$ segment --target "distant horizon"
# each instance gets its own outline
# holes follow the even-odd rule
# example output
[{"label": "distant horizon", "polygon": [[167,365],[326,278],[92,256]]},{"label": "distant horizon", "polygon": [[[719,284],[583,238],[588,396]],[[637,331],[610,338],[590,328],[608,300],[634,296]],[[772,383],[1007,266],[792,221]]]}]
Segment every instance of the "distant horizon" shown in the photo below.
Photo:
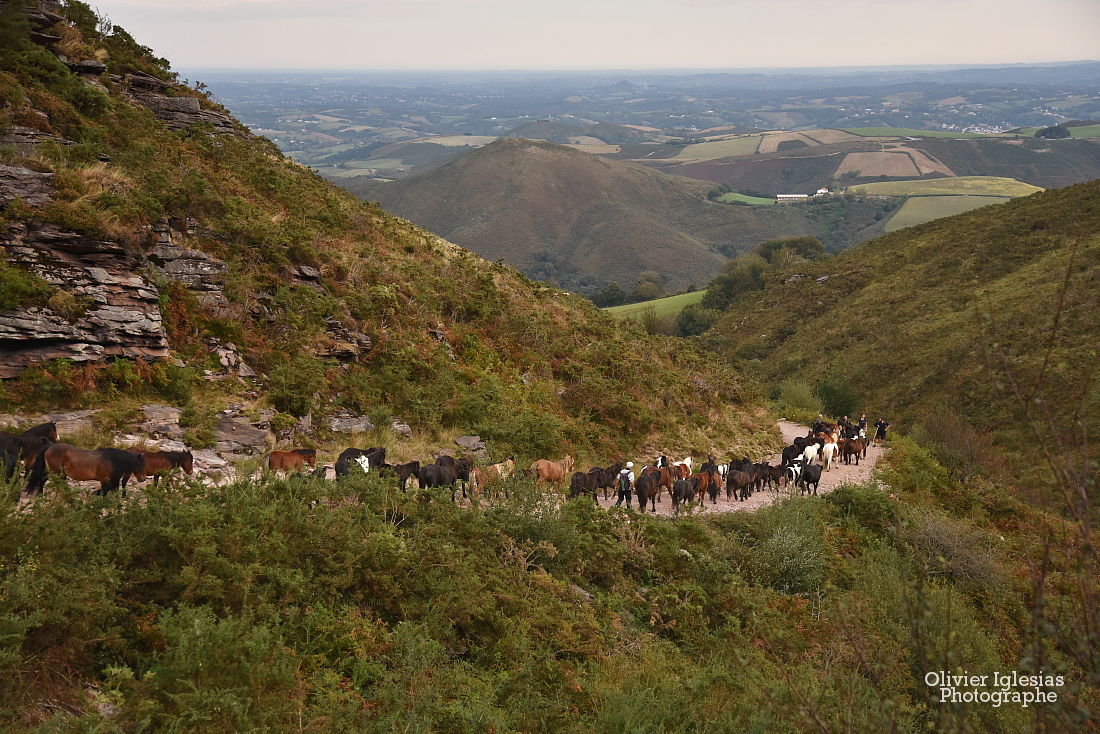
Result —
[{"label": "distant horizon", "polygon": [[894,0],[878,3],[867,0],[772,0],[766,3],[731,0],[558,0],[551,6],[515,0],[333,0],[137,0],[91,0],[98,11],[176,66],[189,69],[437,71],[442,69],[544,71],[679,69],[766,69],[827,67],[1026,64],[1067,62],[1096,55],[1100,28],[1100,2],[1091,0],[1011,0]]},{"label": "distant horizon", "polygon": [[959,69],[1022,67],[1066,66],[1082,64],[1100,64],[1100,58],[1095,59],[1049,60],[980,63],[950,62],[922,64],[848,65],[828,66],[750,66],[728,67],[590,67],[530,68],[508,67],[487,68],[369,67],[229,67],[173,66],[173,71],[206,72],[330,73],[415,73],[450,74],[477,73],[586,73],[597,74],[640,73],[742,73],[839,71],[867,72],[896,70]]}]

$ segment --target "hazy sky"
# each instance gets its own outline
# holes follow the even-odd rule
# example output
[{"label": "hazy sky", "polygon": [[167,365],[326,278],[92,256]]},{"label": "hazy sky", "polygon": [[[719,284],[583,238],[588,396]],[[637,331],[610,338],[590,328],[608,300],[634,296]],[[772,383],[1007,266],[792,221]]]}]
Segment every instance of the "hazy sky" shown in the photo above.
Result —
[{"label": "hazy sky", "polygon": [[104,0],[93,5],[178,68],[351,69],[539,69],[716,68],[996,63],[1100,59],[1100,0],[537,0]]}]

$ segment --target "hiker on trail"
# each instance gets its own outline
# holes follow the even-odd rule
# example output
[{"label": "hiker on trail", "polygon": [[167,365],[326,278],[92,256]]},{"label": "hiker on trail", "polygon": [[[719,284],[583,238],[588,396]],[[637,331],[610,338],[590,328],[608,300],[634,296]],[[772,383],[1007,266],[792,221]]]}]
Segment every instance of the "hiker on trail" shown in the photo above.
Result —
[{"label": "hiker on trail", "polygon": [[858,421],[858,426],[862,435],[866,435],[865,432],[868,425],[868,421],[865,413],[862,413]]},{"label": "hiker on trail", "polygon": [[880,417],[874,425],[877,430],[874,439],[874,443],[878,443],[880,441],[885,441],[886,437],[887,429],[891,424]]},{"label": "hiker on trail", "polygon": [[628,507],[631,507],[632,488],[635,480],[635,475],[633,471],[633,463],[628,461],[620,472],[617,479],[617,499],[615,506],[620,506],[625,498]]}]

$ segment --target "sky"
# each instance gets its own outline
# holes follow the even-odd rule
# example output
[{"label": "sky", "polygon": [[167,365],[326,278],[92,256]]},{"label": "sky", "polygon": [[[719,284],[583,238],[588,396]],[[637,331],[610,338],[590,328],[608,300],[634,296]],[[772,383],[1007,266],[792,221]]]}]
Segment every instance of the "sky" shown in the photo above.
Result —
[{"label": "sky", "polygon": [[928,64],[997,64],[1100,59],[1100,0],[537,0],[104,0],[89,3],[179,69],[641,69],[923,65]]}]

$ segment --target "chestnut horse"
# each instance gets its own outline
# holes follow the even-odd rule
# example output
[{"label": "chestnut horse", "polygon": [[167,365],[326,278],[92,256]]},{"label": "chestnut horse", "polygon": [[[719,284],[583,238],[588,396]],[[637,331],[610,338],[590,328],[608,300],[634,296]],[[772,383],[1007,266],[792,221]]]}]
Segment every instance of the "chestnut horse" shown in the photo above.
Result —
[{"label": "chestnut horse", "polygon": [[145,457],[145,474],[154,476],[154,484],[158,484],[161,475],[169,472],[174,468],[179,468],[188,475],[193,475],[193,456],[190,451],[153,451],[136,448],[128,449]]},{"label": "chestnut horse", "polygon": [[71,480],[94,480],[100,482],[100,489],[94,493],[102,496],[124,484],[132,475],[140,482],[145,479],[145,457],[137,453],[111,448],[102,448],[89,451],[64,443],[53,443],[38,456],[33,466],[27,488],[27,493],[42,493],[49,472],[61,472]]},{"label": "chestnut horse", "polygon": [[316,451],[312,449],[294,449],[287,451],[273,451],[269,453],[267,460],[268,470],[275,472],[301,471],[305,465],[316,468]]},{"label": "chestnut horse", "polygon": [[562,460],[556,461],[541,459],[534,462],[529,468],[537,474],[536,487],[543,483],[553,483],[559,491],[567,475],[572,474],[574,467],[574,458],[567,454]]}]

